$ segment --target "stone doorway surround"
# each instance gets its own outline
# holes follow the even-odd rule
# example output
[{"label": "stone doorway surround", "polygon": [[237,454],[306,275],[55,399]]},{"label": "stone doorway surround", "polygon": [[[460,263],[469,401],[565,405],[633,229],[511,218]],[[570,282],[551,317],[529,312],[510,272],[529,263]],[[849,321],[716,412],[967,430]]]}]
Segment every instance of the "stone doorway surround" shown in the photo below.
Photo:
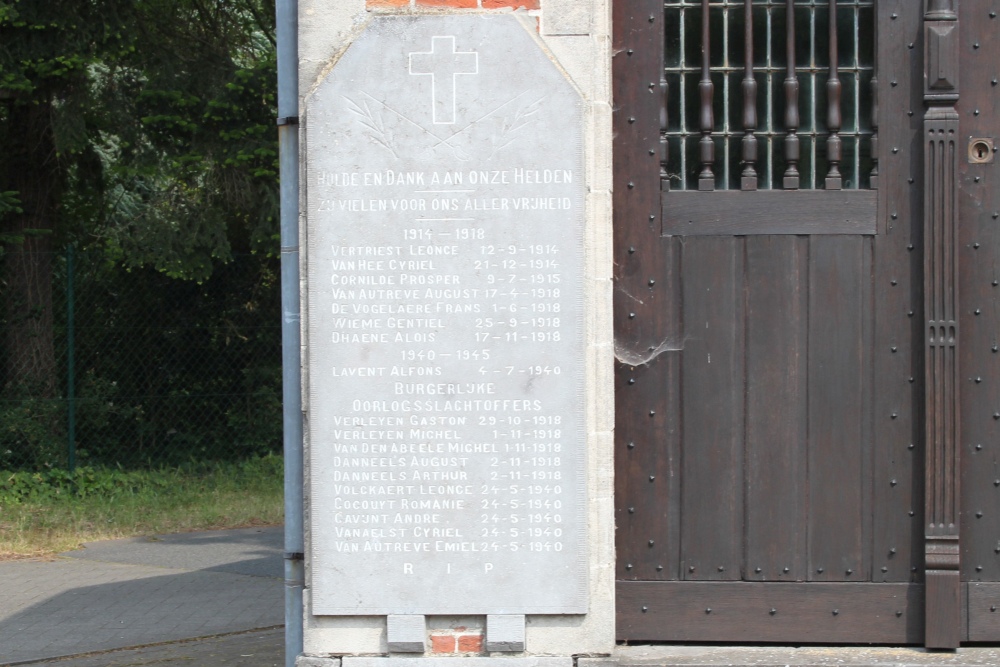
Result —
[{"label": "stone doorway surround", "polygon": [[[484,615],[364,616],[312,614],[311,586],[316,573],[307,555],[304,600],[304,651],[299,666],[376,667],[381,666],[412,667],[444,661],[453,667],[493,664],[498,667],[572,667],[575,655],[610,655],[614,649],[613,373],[611,219],[610,0],[300,0],[298,13],[300,114],[302,146],[309,131],[309,101],[350,47],[373,22],[387,16],[436,17],[455,15],[501,15],[512,17],[578,94],[582,110],[578,134],[582,137],[583,223],[584,341],[582,358],[575,361],[583,367],[583,443],[577,443],[586,454],[584,519],[588,544],[581,568],[586,588],[586,613],[526,614],[511,636],[491,641],[492,628],[501,627]],[[317,407],[309,404],[309,370],[304,373],[305,448],[308,462],[310,445],[309,422]],[[309,211],[304,208],[300,247],[308,248]],[[303,171],[301,201],[306,202],[310,176],[307,165]],[[472,61],[456,63],[456,76],[475,69]],[[450,106],[434,119],[436,124],[452,120]],[[304,300],[302,330],[308,332],[308,303]],[[303,364],[309,369],[309,346],[303,346]],[[306,509],[308,527],[310,502],[307,482]],[[442,42],[434,50],[450,49],[453,45]],[[309,275],[306,254],[301,275]],[[306,529],[307,552],[312,538]],[[474,599],[477,591],[467,590],[468,597]]]},{"label": "stone doorway surround", "polygon": [[[609,657],[578,657],[571,663],[576,667],[659,667],[667,665],[681,667],[734,667],[738,666],[767,667],[989,667],[1000,664],[1000,649],[993,647],[966,647],[954,652],[926,650],[922,648],[871,647],[812,647],[682,646],[618,646]],[[462,660],[449,659],[443,667],[470,667],[486,663],[484,659]],[[298,667],[331,667],[335,661],[301,658]],[[371,662],[376,665],[389,663],[385,660]],[[546,663],[538,661],[538,667],[546,667]],[[348,667],[349,660],[345,660],[342,667]],[[410,667],[401,663],[399,667]]]}]

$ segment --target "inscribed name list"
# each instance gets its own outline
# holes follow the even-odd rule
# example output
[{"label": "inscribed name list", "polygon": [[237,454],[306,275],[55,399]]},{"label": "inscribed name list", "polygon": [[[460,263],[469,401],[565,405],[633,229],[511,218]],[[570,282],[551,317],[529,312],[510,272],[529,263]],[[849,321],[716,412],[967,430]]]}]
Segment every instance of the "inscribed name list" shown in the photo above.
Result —
[{"label": "inscribed name list", "polygon": [[307,331],[310,546],[314,614],[583,613],[587,603],[585,488],[583,244],[585,192],[579,96],[520,23],[511,16],[377,17],[309,97],[306,107]]}]

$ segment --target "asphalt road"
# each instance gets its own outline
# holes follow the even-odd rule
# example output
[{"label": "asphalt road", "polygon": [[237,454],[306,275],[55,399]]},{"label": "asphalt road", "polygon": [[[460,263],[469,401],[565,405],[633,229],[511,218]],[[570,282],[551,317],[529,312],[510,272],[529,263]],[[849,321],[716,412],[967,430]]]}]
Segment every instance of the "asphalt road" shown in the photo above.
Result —
[{"label": "asphalt road", "polygon": [[[163,664],[168,652],[186,665],[265,665],[264,646],[280,658],[283,630],[260,635],[235,634],[283,625],[282,528],[272,527],[181,534],[90,543],[82,549],[49,559],[0,562],[0,665],[42,661],[71,656],[83,656],[138,646],[136,656],[159,652],[157,660],[142,658],[145,662],[109,662],[112,658],[138,660],[123,653],[107,653],[102,657],[79,657],[80,665]],[[201,663],[183,653],[199,652]],[[211,637],[200,642],[183,642],[198,637]],[[64,660],[57,664],[78,664]]]}]

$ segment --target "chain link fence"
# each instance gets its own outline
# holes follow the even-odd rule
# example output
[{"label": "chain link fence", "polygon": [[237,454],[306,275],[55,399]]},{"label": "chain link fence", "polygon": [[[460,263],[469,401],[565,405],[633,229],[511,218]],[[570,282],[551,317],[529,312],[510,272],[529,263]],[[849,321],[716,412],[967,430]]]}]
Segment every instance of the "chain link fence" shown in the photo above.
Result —
[{"label": "chain link fence", "polygon": [[51,467],[114,466],[127,469],[150,468],[208,461],[234,461],[281,450],[281,356],[279,260],[257,255],[242,255],[216,268],[209,279],[201,283],[171,278],[153,269],[127,269],[99,254],[67,250],[54,253],[8,252],[0,255],[0,285],[5,296],[0,301],[0,470],[38,470]]}]

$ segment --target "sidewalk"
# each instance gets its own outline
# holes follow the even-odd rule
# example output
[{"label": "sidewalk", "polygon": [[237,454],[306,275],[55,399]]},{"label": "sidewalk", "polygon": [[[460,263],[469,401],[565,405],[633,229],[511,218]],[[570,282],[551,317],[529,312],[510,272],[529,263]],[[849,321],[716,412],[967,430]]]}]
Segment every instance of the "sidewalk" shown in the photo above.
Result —
[{"label": "sidewalk", "polygon": [[[283,625],[282,527],[192,533],[91,543],[79,551],[69,552],[53,560],[0,562],[0,665],[146,645],[267,628]],[[284,640],[280,629],[270,634],[279,640]],[[124,664],[106,661],[79,664]],[[187,660],[184,664],[196,667],[199,663]],[[271,663],[258,661],[245,664],[267,665]],[[216,664],[240,664],[215,660]],[[227,644],[218,637],[214,644]]]},{"label": "sidewalk", "polygon": [[284,667],[284,628],[278,628],[202,639],[187,640],[148,647],[116,650],[67,658],[28,663],[33,667],[152,667],[260,667]]}]

